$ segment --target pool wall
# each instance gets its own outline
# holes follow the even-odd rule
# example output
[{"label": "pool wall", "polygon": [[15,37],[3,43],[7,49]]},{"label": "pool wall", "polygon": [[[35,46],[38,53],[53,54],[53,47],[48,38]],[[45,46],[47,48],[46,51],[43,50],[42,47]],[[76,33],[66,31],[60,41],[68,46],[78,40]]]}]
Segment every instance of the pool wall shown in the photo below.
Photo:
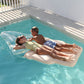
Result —
[{"label": "pool wall", "polygon": [[46,24],[51,26],[68,35],[81,42],[84,43],[84,37],[83,39],[84,35],[84,26],[82,25],[76,24],[77,22],[64,17],[54,13],[52,11],[39,9],[39,8],[31,6],[24,8],[23,8],[12,11],[12,14],[11,11],[5,12],[7,13],[3,13],[0,15],[5,16],[1,18],[2,22],[0,23],[0,27],[4,26],[5,25],[20,21],[25,19],[32,18],[36,19],[43,22],[43,23],[47,23]]}]

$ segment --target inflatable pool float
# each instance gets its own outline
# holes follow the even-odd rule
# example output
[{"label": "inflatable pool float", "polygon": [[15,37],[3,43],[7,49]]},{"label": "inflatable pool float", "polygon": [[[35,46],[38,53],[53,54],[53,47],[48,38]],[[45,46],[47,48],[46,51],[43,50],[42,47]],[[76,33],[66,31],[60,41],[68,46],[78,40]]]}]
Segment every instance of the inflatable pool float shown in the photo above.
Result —
[{"label": "inflatable pool float", "polygon": [[[66,66],[73,67],[77,62],[77,61],[81,54],[82,50],[81,46],[79,50],[79,48],[74,48],[72,49],[78,53],[74,54],[67,52],[63,52],[67,54],[67,53],[73,55],[72,59],[69,61],[64,61],[52,58],[51,56],[47,55],[39,55],[37,54],[33,51],[29,51],[26,53],[25,53],[24,57],[31,60],[35,60],[41,62],[41,63],[50,64],[60,64]],[[50,40],[51,40],[55,42],[64,44],[65,42],[58,40],[54,40],[47,38],[45,39]]]},{"label": "inflatable pool float", "polygon": [[[4,39],[8,46],[10,50],[11,53],[12,51],[12,54],[18,56],[18,55],[21,56],[22,54],[22,57],[24,53],[24,57],[31,60],[35,60],[41,62],[41,63],[50,64],[61,64],[61,65],[73,67],[77,62],[77,61],[81,54],[82,50],[81,46],[79,50],[79,48],[73,48],[73,52],[74,51],[78,52],[75,54],[69,53],[71,52],[65,52],[67,53],[63,52],[63,53],[72,55],[73,56],[71,60],[67,61],[64,61],[56,59],[53,58],[48,55],[39,55],[33,52],[34,51],[29,51],[28,49],[14,50],[13,48],[15,45],[15,41],[18,36],[23,35],[27,37],[25,38],[29,38],[32,36],[30,35],[29,35],[22,33],[14,31],[3,31],[5,32],[1,32],[0,37],[1,35],[2,39]],[[58,40],[54,40],[47,38],[44,39],[49,40],[56,42],[56,43],[60,43],[65,44],[65,42]]]}]

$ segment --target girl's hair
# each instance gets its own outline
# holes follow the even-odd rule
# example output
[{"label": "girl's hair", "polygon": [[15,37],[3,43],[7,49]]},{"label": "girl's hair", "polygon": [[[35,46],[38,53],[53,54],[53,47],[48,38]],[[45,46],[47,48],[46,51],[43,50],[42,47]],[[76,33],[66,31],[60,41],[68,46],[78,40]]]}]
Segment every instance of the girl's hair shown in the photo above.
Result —
[{"label": "girl's hair", "polygon": [[33,26],[31,30],[37,32],[35,33],[39,33],[39,29],[35,26],[34,27]]},{"label": "girl's hair", "polygon": [[22,43],[19,43],[20,39],[19,37],[16,38],[16,42],[18,45],[22,45]]}]

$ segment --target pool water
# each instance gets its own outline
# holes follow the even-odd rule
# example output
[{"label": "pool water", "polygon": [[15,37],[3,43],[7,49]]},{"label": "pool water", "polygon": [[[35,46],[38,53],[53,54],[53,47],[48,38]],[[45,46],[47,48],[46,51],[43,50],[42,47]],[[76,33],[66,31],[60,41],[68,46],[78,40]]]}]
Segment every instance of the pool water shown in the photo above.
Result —
[{"label": "pool water", "polygon": [[[84,53],[83,51],[77,63],[74,67],[70,67],[64,66],[57,64],[52,64],[50,65],[44,64],[34,60],[30,60],[26,59],[21,56],[21,57],[17,55],[13,55],[11,51],[5,41],[0,37],[0,84],[84,84],[84,55],[83,57]],[[30,27],[37,26],[39,29],[39,33],[46,37],[53,39],[61,40],[71,44],[74,43],[75,43],[83,48],[84,48],[84,44],[79,42],[57,30],[47,25],[42,23],[37,20],[33,19],[30,18],[30,19],[22,21],[5,26],[0,28],[0,33],[4,31],[14,31],[23,33],[27,34],[31,34],[30,29],[32,28]]]}]

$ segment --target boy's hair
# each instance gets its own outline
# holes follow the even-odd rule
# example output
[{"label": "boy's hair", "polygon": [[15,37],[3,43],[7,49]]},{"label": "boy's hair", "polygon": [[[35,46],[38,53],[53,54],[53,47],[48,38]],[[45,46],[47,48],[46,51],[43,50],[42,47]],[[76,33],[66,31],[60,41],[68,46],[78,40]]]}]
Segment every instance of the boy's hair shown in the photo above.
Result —
[{"label": "boy's hair", "polygon": [[19,37],[16,38],[16,42],[18,45],[22,45],[22,44],[18,42],[20,41]]},{"label": "boy's hair", "polygon": [[35,26],[34,27],[33,26],[31,30],[37,32],[35,33],[39,33],[39,29]]}]

